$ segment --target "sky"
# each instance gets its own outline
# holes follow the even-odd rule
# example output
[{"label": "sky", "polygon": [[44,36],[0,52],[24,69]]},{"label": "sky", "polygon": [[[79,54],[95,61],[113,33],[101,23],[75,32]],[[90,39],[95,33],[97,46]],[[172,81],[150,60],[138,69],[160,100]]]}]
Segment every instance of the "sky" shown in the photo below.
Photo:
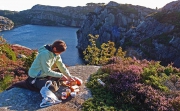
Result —
[{"label": "sky", "polygon": [[106,4],[112,1],[122,4],[128,4],[144,6],[150,8],[155,9],[157,6],[157,8],[161,8],[167,4],[168,3],[174,1],[178,1],[176,0],[1,0],[0,5],[0,10],[4,10],[17,11],[22,11],[24,10],[31,9],[34,5],[39,4],[43,5],[56,6],[62,7],[71,6],[75,7],[78,6],[86,6],[86,3],[104,3]]}]

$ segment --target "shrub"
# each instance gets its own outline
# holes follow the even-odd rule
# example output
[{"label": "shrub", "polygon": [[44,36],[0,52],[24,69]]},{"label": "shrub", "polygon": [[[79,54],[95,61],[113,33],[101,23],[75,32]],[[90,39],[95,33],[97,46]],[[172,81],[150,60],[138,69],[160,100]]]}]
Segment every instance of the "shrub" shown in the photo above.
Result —
[{"label": "shrub", "polygon": [[14,61],[16,60],[16,56],[13,50],[11,49],[9,43],[8,45],[6,41],[1,35],[0,38],[0,55],[2,55],[2,53],[5,53],[8,58]]},{"label": "shrub", "polygon": [[97,111],[113,111],[117,110],[116,106],[114,106],[114,98],[113,94],[109,91],[108,91],[107,87],[102,87],[102,85],[98,83],[97,79],[102,79],[100,80],[105,81],[104,78],[107,78],[105,77],[109,75],[107,73],[103,73],[102,70],[100,70],[96,73],[91,75],[90,80],[86,85],[89,89],[90,88],[93,95],[93,98],[88,99],[86,102],[84,102],[82,106],[83,106],[83,110],[86,111],[92,111],[90,110]]},{"label": "shrub", "polygon": [[83,52],[85,61],[89,63],[90,64],[99,64],[99,59],[100,51],[97,47],[95,41],[98,37],[98,35],[92,36],[91,34],[89,35],[90,37],[89,41],[91,42],[91,47],[89,44],[88,46]]},{"label": "shrub", "polygon": [[[175,68],[170,65],[165,67],[160,65],[160,62],[143,60],[138,60],[135,58],[128,58],[122,59],[118,57],[114,57],[110,59],[109,64],[105,65],[96,73],[90,76],[90,81],[85,85],[92,90],[93,97],[84,103],[83,107],[89,110],[98,110],[103,109],[101,110],[112,108],[112,110],[119,110],[142,111],[178,111],[180,105],[178,101],[179,101],[180,94],[176,91],[172,91],[162,83],[164,83],[163,81],[169,80],[176,84],[179,78],[179,69]],[[97,80],[99,77],[104,83],[105,81],[105,86],[103,87],[99,84]],[[165,74],[166,69],[170,69],[171,73],[170,77],[167,72]],[[89,103],[91,107],[87,107]],[[108,98],[108,100],[105,99]]]},{"label": "shrub", "polygon": [[115,47],[115,46],[114,42],[108,41],[108,43],[105,43],[101,44],[100,48],[97,47],[96,40],[98,39],[99,35],[92,36],[94,35],[90,34],[89,35],[90,39],[89,40],[91,44],[92,45],[88,45],[88,47],[83,51],[84,57],[84,59],[88,64],[93,65],[103,65],[107,64],[111,57],[112,58],[114,56],[118,56],[122,58],[124,58],[126,53],[127,52],[123,52],[121,47],[118,48],[118,51]]},{"label": "shrub", "polygon": [[[12,76],[8,75],[1,74],[1,78],[2,78],[4,78],[0,80],[0,92],[4,91],[4,90],[10,86],[12,82],[12,78],[13,80]],[[2,77],[2,76],[3,76],[4,77]]]},{"label": "shrub", "polygon": [[2,52],[4,52],[8,58],[14,61],[16,61],[16,56],[14,52],[8,44],[4,44],[4,46],[2,50]]},{"label": "shrub", "polygon": [[36,57],[36,52],[32,52],[32,54],[26,58],[23,59],[24,63],[24,65],[23,65],[26,69],[27,70],[28,70]]},{"label": "shrub", "polygon": [[16,58],[16,56],[20,53],[22,53],[27,56],[33,55],[32,52],[34,51],[27,48],[24,48],[20,46],[16,46],[8,44],[5,39],[2,38],[4,37],[0,37],[0,90],[2,91],[6,89],[10,85],[19,81],[24,80],[27,78],[27,73],[28,69],[24,66],[24,62],[22,58]]}]

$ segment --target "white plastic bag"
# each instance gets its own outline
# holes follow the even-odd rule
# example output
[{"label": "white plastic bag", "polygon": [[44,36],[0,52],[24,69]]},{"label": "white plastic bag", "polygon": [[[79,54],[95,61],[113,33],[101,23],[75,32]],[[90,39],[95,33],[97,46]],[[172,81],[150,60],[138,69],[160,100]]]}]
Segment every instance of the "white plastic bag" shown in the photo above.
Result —
[{"label": "white plastic bag", "polygon": [[48,89],[49,87],[52,83],[53,82],[49,80],[50,81],[47,81],[44,87],[42,87],[41,91],[40,89],[41,96],[42,94],[43,99],[40,105],[40,107],[45,107],[60,103],[61,101],[62,103],[62,101],[58,99],[54,93]]}]

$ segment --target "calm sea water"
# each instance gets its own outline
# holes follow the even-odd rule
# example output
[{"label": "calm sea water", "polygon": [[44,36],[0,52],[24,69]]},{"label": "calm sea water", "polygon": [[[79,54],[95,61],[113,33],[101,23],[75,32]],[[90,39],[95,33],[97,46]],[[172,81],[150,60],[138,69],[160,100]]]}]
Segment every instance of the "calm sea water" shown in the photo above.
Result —
[{"label": "calm sea water", "polygon": [[76,32],[78,29],[79,28],[61,27],[42,26],[34,25],[24,25],[26,26],[22,26],[9,31],[0,32],[0,36],[1,35],[6,39],[8,43],[13,44],[19,44],[23,46],[25,46],[32,49],[37,49],[42,46],[46,44],[51,44],[56,40],[62,40],[66,42],[67,46],[67,50],[61,54],[63,61],[66,65],[71,66],[81,64],[83,64],[83,60],[80,58],[80,54],[78,53],[78,49],[76,48],[77,44],[77,37]]}]

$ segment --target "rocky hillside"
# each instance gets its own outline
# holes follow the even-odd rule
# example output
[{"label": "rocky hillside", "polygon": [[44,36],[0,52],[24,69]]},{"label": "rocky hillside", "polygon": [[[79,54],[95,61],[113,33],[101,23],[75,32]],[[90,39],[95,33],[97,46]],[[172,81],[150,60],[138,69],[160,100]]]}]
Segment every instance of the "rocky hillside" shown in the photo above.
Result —
[{"label": "rocky hillside", "polygon": [[88,14],[86,19],[81,27],[78,31],[77,33],[78,39],[78,48],[82,50],[84,50],[87,46],[89,44],[88,41],[88,34],[93,34],[93,35],[97,34],[100,36],[98,40],[98,43],[102,44],[100,43],[106,42],[109,40],[116,42],[120,41],[121,39],[129,29],[133,27],[137,27],[140,23],[142,23],[146,16],[150,14],[155,12],[155,10],[140,6],[136,6],[128,4],[119,4],[115,2],[110,2],[105,6],[96,8],[95,12],[92,12]]},{"label": "rocky hillside", "polygon": [[126,49],[130,48],[132,49],[139,54],[140,57],[150,59],[157,60],[161,61],[162,64],[167,65],[167,64],[173,62],[176,67],[180,67],[180,54],[179,52],[180,48],[179,43],[180,45],[180,32],[179,34],[180,28],[180,21],[179,23],[180,17],[180,11],[179,9],[180,5],[180,1],[175,1],[168,4],[163,7],[161,12],[155,13],[149,16],[140,24],[136,27],[129,30],[121,40],[121,45],[126,47]]},{"label": "rocky hillside", "polygon": [[151,59],[161,61],[162,64],[166,65],[169,63],[173,62],[176,67],[180,67],[180,55],[179,51],[180,47],[179,45],[180,37],[179,31],[180,21],[179,23],[180,17],[180,11],[179,9],[180,5],[180,1],[174,1],[164,6],[161,11],[158,11],[139,6],[128,5],[111,2],[107,5],[105,7],[97,8],[94,13],[89,13],[84,23],[78,31],[77,33],[78,39],[78,49],[84,50],[87,46],[89,44],[88,39],[88,34],[96,34],[100,35],[99,40],[98,38],[97,43],[107,42],[109,40],[115,42],[117,46],[121,46],[126,51],[128,56],[135,56],[140,59]]},{"label": "rocky hillside", "polygon": [[51,6],[35,5],[27,13],[27,18],[30,18],[31,21],[30,22],[31,24],[46,25],[50,25],[65,26],[69,26],[80,27],[82,25],[82,21],[86,18],[86,14],[89,12],[90,12],[94,11],[95,7],[96,6],[87,6],[79,7],[81,6],[75,7],[57,7]]},{"label": "rocky hillside", "polygon": [[9,30],[13,28],[14,26],[14,25],[13,21],[5,17],[1,16],[0,17],[0,31]]},{"label": "rocky hillside", "polygon": [[104,4],[96,4],[88,5],[88,3],[87,2],[87,6],[83,6],[71,7],[70,6],[66,7],[50,6],[44,5],[36,5],[31,8],[31,9],[18,12],[4,10],[0,10],[0,15],[1,15],[10,19],[14,21],[16,26],[20,25],[29,24],[41,25],[60,26],[66,26],[75,27],[79,27],[82,25],[83,21],[86,17],[86,14],[90,12],[93,12],[95,8],[100,6]]}]

